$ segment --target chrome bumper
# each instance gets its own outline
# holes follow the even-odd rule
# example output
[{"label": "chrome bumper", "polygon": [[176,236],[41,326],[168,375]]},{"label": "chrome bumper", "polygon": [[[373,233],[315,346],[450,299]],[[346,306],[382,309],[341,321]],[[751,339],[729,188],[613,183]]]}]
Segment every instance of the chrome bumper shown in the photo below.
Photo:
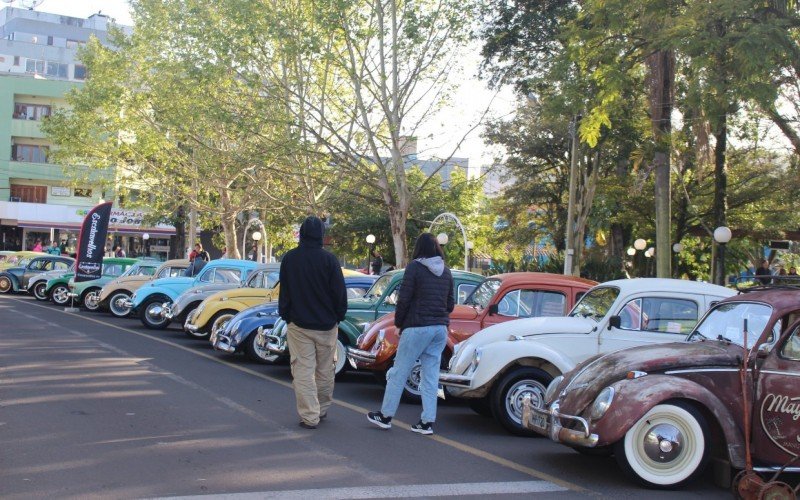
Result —
[{"label": "chrome bumper", "polygon": [[351,347],[347,347],[347,357],[349,362],[354,369],[358,369],[358,363],[372,364],[376,361],[377,355],[371,352]]},{"label": "chrome bumper", "polygon": [[[558,401],[554,401],[549,408],[543,408],[535,407],[531,402],[530,397],[526,396],[523,402],[522,424],[524,428],[529,429],[548,437],[552,440],[572,446],[595,447],[599,439],[599,435],[590,433],[588,422],[584,418],[560,413]],[[564,428],[561,424],[561,419],[569,420],[580,423],[582,430]]]},{"label": "chrome bumper", "polygon": [[472,376],[464,375],[453,374],[445,371],[441,371],[439,377],[439,383],[444,386],[456,387],[461,388],[467,388],[471,387],[472,383]]},{"label": "chrome bumper", "polygon": [[173,304],[164,303],[162,310],[162,314],[164,318],[168,319],[172,319],[173,317]]},{"label": "chrome bumper", "polygon": [[188,315],[184,323],[183,328],[186,331],[192,332],[196,332],[200,329],[197,325],[193,324],[194,319],[198,316],[196,308]]},{"label": "chrome bumper", "polygon": [[74,292],[68,292],[67,295],[67,297],[72,298],[78,298],[79,296],[80,295]]},{"label": "chrome bumper", "polygon": [[258,336],[259,334],[259,342],[262,342],[261,346],[270,352],[274,354],[284,355],[288,353],[288,348],[286,340],[284,337],[269,334],[264,332],[263,327],[259,327]]},{"label": "chrome bumper", "polygon": [[231,340],[227,335],[221,334],[217,332],[212,332],[210,339],[213,349],[229,353],[233,353],[236,351],[236,347],[233,348]]},{"label": "chrome bumper", "polygon": [[130,299],[125,299],[122,303],[123,307],[130,309],[132,309],[134,305],[132,300]]}]

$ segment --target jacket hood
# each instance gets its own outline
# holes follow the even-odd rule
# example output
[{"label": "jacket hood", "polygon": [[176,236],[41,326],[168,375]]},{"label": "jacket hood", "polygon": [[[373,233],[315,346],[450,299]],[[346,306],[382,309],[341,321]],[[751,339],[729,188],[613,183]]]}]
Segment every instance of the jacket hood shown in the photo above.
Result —
[{"label": "jacket hood", "polygon": [[427,258],[419,258],[415,260],[425,266],[432,273],[437,276],[441,276],[443,274],[445,266],[442,257],[438,256]]},{"label": "jacket hood", "polygon": [[318,217],[312,216],[308,216],[303,222],[300,228],[299,234],[300,238],[300,244],[306,246],[312,246],[321,247],[323,242],[323,238],[325,230],[323,222]]}]

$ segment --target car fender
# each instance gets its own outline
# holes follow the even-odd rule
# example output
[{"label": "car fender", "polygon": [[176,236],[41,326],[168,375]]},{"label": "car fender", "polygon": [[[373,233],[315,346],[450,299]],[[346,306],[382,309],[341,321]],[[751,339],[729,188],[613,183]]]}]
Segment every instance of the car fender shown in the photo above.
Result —
[{"label": "car fender", "polygon": [[231,331],[232,338],[231,336],[232,345],[238,345],[246,340],[247,336],[256,330],[260,327],[264,327],[264,329],[270,329],[277,323],[280,318],[277,314],[277,307],[274,315],[270,314],[263,316],[258,316],[254,315],[235,321],[232,319],[230,323],[239,323],[235,331]]},{"label": "car fender", "polygon": [[554,377],[567,372],[575,366],[574,362],[562,353],[546,345],[537,342],[517,341],[502,341],[489,344],[479,348],[481,352],[480,361],[474,373],[470,391],[477,391],[485,395],[491,388],[495,380],[501,376],[510,368],[514,366],[533,366],[541,368],[549,373]]},{"label": "car fender", "polygon": [[15,275],[11,273],[7,272],[0,272],[0,276],[4,276],[9,278],[11,282],[12,287],[11,291],[19,291],[20,284],[19,282],[19,278]]},{"label": "car fender", "polygon": [[62,284],[64,285],[68,285],[69,278],[56,278],[54,279],[48,280],[47,284],[46,285],[46,293],[49,294],[54,287]]},{"label": "car fender", "polygon": [[357,326],[345,320],[339,323],[338,328],[339,332],[344,334],[348,341],[349,345],[357,346],[357,340],[359,336],[362,332]]},{"label": "car fender", "polygon": [[214,316],[221,311],[226,310],[234,311],[234,314],[240,312],[246,308],[244,304],[235,300],[220,300],[217,298],[213,299],[207,299],[203,300],[203,310],[193,318],[193,324],[199,328],[205,327]]},{"label": "car fender", "polygon": [[[683,400],[694,402],[707,417],[717,421],[708,423],[720,429],[725,440],[725,451],[733,467],[740,468],[744,467],[744,445],[743,438],[737,424],[731,424],[738,421],[727,407],[707,388],[691,380],[666,375],[654,374],[631,380],[621,380],[611,385],[615,391],[614,399],[607,412],[602,418],[592,423],[592,432],[599,436],[598,446],[610,445],[623,438],[628,430],[644,415],[655,406],[669,400]],[[736,406],[735,411],[742,410]]]},{"label": "car fender", "polygon": [[160,295],[168,297],[170,301],[174,301],[179,294],[170,288],[164,287],[153,286],[151,287],[143,287],[137,290],[133,304],[133,308],[137,308],[150,297],[156,295]]}]

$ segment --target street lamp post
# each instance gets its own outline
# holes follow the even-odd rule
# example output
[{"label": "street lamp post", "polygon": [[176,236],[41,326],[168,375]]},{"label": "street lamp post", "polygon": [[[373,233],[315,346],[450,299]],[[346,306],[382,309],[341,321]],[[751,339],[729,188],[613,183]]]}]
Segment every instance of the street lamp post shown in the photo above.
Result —
[{"label": "street lamp post", "polygon": [[148,241],[150,237],[149,233],[143,233],[142,237],[144,244],[145,256],[149,257],[149,248]]},{"label": "street lamp post", "polygon": [[674,260],[672,268],[676,275],[677,275],[678,271],[678,254],[683,250],[683,246],[681,242],[677,242],[672,245],[672,250],[674,254]]},{"label": "street lamp post", "polygon": [[375,235],[369,233],[366,237],[366,241],[368,245],[367,261],[366,266],[367,274],[372,274],[371,265],[371,259],[372,253],[376,239]]},{"label": "street lamp post", "polygon": [[262,248],[260,244],[260,240],[262,239],[262,234],[258,231],[254,231],[251,236],[255,243],[257,248],[256,253],[256,261],[261,264],[262,258]]},{"label": "street lamp post", "polygon": [[[466,271],[468,265],[467,258],[468,251],[467,246],[468,241],[465,228],[458,217],[452,213],[446,212],[436,216],[430,225],[428,232],[432,233],[434,225],[439,221],[448,218],[454,221],[457,226],[461,231],[463,238],[465,247],[464,266]],[[449,239],[446,233],[438,233],[437,238],[441,246],[448,243]],[[440,240],[443,236],[445,239],[444,243]]]},{"label": "street lamp post", "polygon": [[474,246],[474,244],[472,241],[468,241],[466,245],[467,251],[467,261],[468,267],[466,267],[467,272],[468,271],[473,267],[472,262],[472,254]]},{"label": "street lamp post", "polygon": [[725,276],[725,254],[726,244],[732,239],[732,231],[727,226],[721,226],[714,229],[713,236],[714,240],[718,245],[718,255],[715,263],[714,282],[716,284],[724,286],[726,281]]}]

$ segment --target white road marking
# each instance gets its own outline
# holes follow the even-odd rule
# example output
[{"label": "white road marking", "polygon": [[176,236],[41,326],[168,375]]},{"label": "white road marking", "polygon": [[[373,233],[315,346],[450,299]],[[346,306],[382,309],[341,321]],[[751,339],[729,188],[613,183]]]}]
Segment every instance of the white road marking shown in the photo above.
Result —
[{"label": "white road marking", "polygon": [[186,500],[199,498],[213,500],[253,500],[260,499],[303,500],[312,498],[318,500],[395,498],[439,497],[477,495],[524,494],[556,492],[567,491],[567,489],[546,481],[522,481],[518,482],[493,482],[471,483],[435,484],[356,487],[255,492],[247,493],[168,497],[169,500]]}]

